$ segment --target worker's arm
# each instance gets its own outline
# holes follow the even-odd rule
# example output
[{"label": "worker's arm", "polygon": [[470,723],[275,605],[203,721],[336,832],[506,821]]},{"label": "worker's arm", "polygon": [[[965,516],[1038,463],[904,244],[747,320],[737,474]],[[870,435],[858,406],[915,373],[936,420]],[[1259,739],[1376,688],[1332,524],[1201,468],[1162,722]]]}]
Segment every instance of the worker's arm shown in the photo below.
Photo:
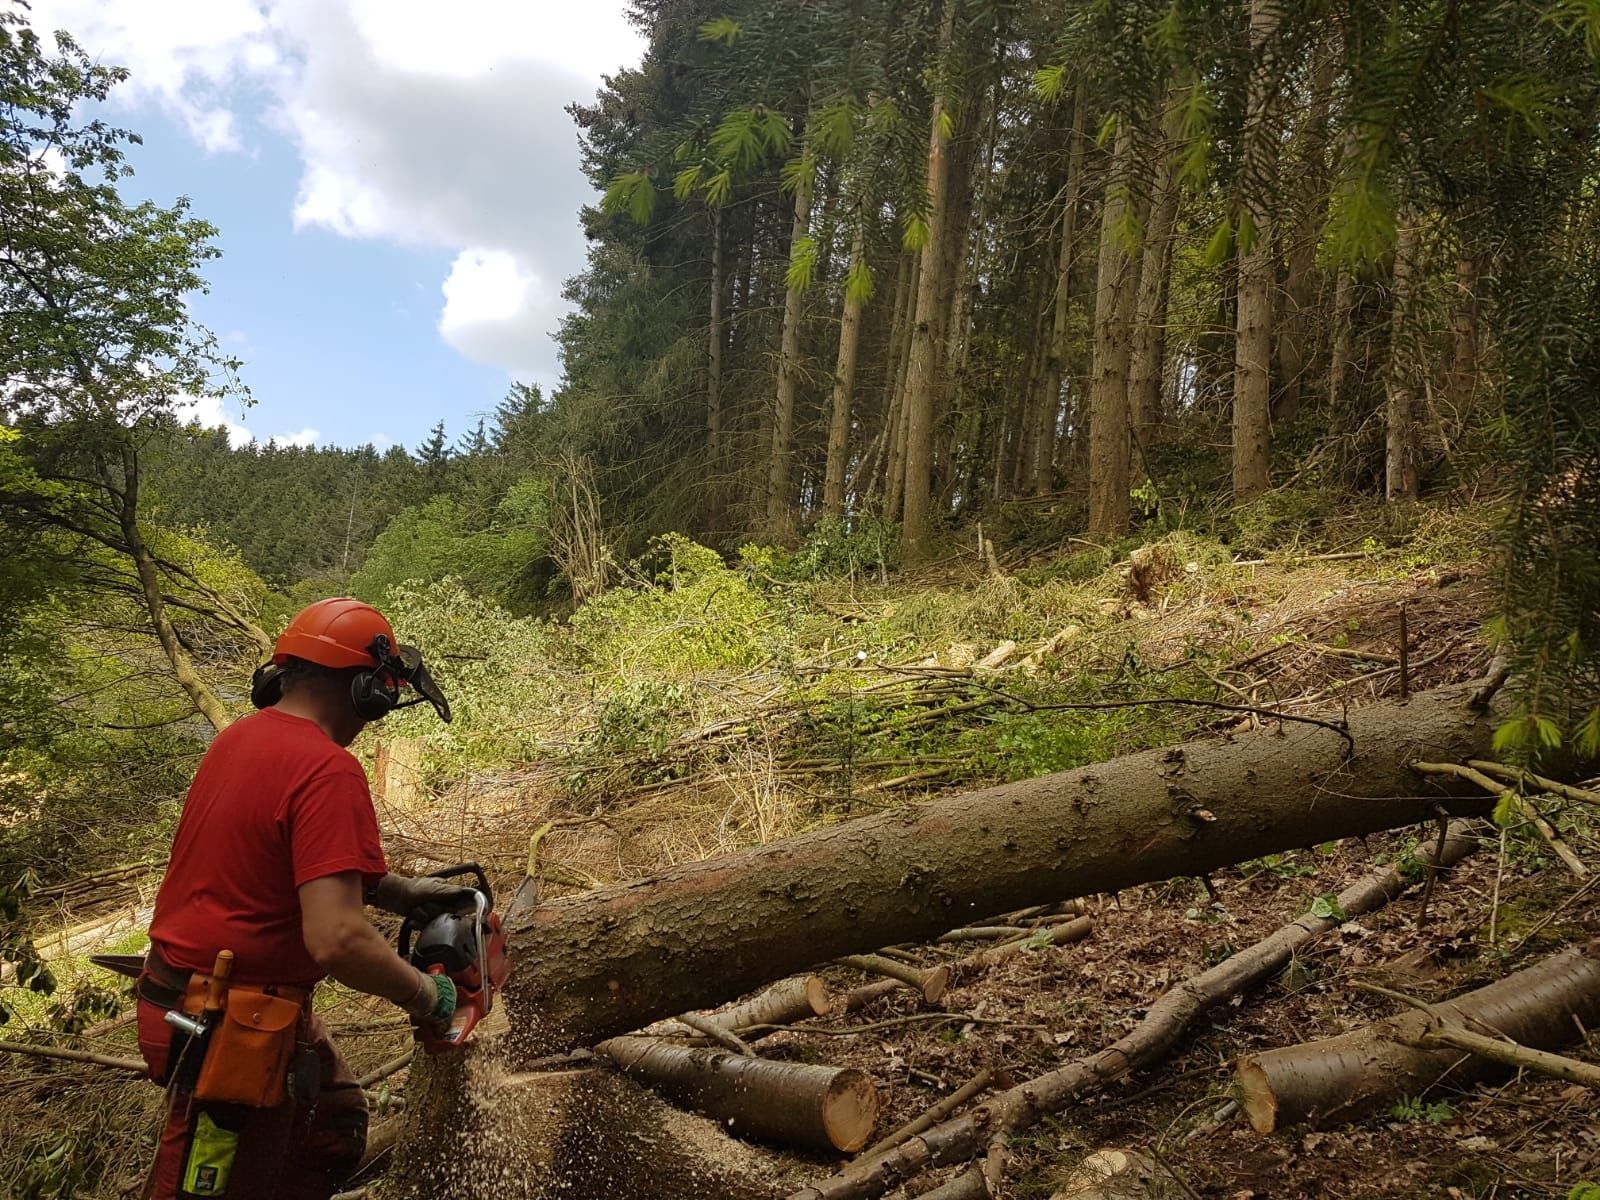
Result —
[{"label": "worker's arm", "polygon": [[346,872],[311,880],[299,888],[303,939],[309,953],[336,981],[358,991],[388,999],[419,1019],[432,1017],[438,1001],[436,981],[405,962],[365,918],[361,876],[355,872]]}]

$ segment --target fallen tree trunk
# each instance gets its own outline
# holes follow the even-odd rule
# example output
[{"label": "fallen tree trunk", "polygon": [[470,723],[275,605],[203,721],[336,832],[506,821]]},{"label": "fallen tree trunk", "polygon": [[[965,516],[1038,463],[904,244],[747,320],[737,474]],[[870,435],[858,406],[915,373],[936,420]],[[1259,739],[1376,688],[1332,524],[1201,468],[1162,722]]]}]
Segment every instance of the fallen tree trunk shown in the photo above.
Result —
[{"label": "fallen tree trunk", "polygon": [[[1399,1097],[1421,1095],[1446,1076],[1452,1084],[1467,1084],[1495,1066],[1456,1047],[1424,1048],[1415,1044],[1424,1041],[1433,1019],[1428,1012],[1416,1011],[1387,1019],[1334,1038],[1285,1047],[1241,1059],[1236,1068],[1243,1110],[1258,1133],[1308,1121],[1325,1124],[1352,1118]],[[1476,991],[1432,1006],[1438,1015],[1469,1030],[1491,1029],[1528,1048],[1551,1049],[1572,1041],[1600,1021],[1600,941],[1570,949]]]},{"label": "fallen tree trunk", "polygon": [[[1130,755],[1104,764],[898,808],[743,852],[677,867],[650,878],[563,898],[519,914],[508,925],[516,965],[505,993],[513,1021],[513,1061],[593,1042],[686,1011],[704,1009],[817,963],[898,943],[924,941],[968,922],[1053,897],[1085,895],[1205,871],[1261,855],[1420,822],[1443,797],[1461,794],[1462,781],[1418,778],[1408,767],[1415,759],[1457,761],[1484,755],[1492,722],[1468,704],[1471,688],[1460,685],[1354,710],[1346,727],[1273,721],[1258,730]],[[1483,813],[1493,801],[1476,793],[1446,803],[1457,813]]]},{"label": "fallen tree trunk", "polygon": [[[1411,886],[1406,874],[1392,867],[1377,871],[1343,890],[1337,898],[1339,916],[1303,915],[1262,940],[1170,989],[1151,1005],[1138,1026],[1106,1048],[1013,1087],[956,1118],[935,1127],[882,1154],[860,1157],[841,1173],[797,1190],[788,1200],[871,1200],[927,1169],[967,1161],[1068,1104],[1077,1097],[1166,1055],[1201,1013],[1273,977],[1304,946],[1349,918],[1378,910]],[[1441,847],[1428,846],[1425,857],[1436,867],[1450,866],[1475,851],[1477,842],[1461,827],[1452,825]]]},{"label": "fallen tree trunk", "polygon": [[871,1078],[859,1070],[749,1058],[719,1050],[680,1047],[647,1037],[620,1037],[601,1043],[596,1049],[617,1063],[625,1074],[677,1103],[713,1118],[737,1135],[798,1146],[853,1153],[867,1144],[877,1120],[881,1100]]}]

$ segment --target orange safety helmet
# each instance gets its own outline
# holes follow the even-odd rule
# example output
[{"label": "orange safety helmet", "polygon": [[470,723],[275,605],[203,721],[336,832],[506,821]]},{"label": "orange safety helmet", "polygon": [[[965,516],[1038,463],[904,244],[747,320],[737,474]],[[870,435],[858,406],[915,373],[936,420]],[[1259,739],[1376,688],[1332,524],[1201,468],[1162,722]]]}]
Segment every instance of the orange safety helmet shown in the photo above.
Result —
[{"label": "orange safety helmet", "polygon": [[[257,669],[252,679],[251,699],[256,708],[272,707],[281,699],[284,667],[293,658],[331,669],[359,669],[351,681],[351,700],[364,720],[377,720],[394,710],[427,700],[445,722],[451,721],[450,705],[424,664],[419,649],[398,643],[390,622],[373,606],[352,598],[340,597],[314,602],[297,613],[276,641],[271,661]],[[401,689],[410,687],[418,694],[412,700],[401,700]]]},{"label": "orange safety helmet", "polygon": [[380,666],[381,662],[373,652],[375,638],[383,636],[391,649],[399,643],[387,618],[373,606],[349,597],[337,597],[314,602],[296,614],[275,643],[272,663],[281,665],[292,657],[333,669]]}]

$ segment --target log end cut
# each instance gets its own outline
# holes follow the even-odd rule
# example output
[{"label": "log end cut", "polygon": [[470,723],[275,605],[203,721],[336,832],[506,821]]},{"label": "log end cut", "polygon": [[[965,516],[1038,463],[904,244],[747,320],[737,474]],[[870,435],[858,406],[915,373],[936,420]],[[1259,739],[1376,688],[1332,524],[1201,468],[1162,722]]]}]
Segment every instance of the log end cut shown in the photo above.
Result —
[{"label": "log end cut", "polygon": [[863,1148],[870,1139],[879,1117],[881,1100],[875,1084],[865,1072],[852,1068],[837,1071],[823,1098],[822,1120],[829,1142],[840,1152],[853,1153]]},{"label": "log end cut", "polygon": [[1277,1127],[1278,1101],[1266,1072],[1250,1058],[1241,1058],[1236,1065],[1236,1081],[1241,1109],[1255,1131],[1259,1134],[1271,1134]]},{"label": "log end cut", "polygon": [[820,1017],[829,1015],[833,1008],[833,1002],[827,985],[823,979],[814,975],[805,977],[804,990],[805,1000],[814,1015]]}]

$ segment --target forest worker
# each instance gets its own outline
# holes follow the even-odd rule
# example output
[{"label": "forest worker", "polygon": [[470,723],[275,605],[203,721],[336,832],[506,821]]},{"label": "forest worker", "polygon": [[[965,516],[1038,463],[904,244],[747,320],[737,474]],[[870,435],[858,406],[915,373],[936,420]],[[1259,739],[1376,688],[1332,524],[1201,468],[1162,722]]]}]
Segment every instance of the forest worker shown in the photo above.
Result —
[{"label": "forest worker", "polygon": [[[419,918],[472,908],[474,892],[439,880],[388,873],[365,773],[348,748],[367,723],[424,698],[448,721],[449,707],[413,648],[400,646],[389,622],[377,609],[350,598],[314,602],[294,617],[251,683],[256,711],[225,728],[206,751],[187,795],[150,929],[150,947],[137,986],[139,1045],[152,1079],[168,1086],[168,1115],[143,1195],[149,1200],[204,1196],[326,1200],[353,1171],[365,1148],[367,1116],[364,1094],[310,1003],[311,990],[324,977],[397,1004],[419,1023],[447,1023],[456,1003],[452,981],[424,974],[402,959],[365,917],[364,905]],[[165,1018],[172,1009],[202,1013],[220,951],[231,951],[233,965],[223,1008],[213,1018],[203,1047]]]}]

